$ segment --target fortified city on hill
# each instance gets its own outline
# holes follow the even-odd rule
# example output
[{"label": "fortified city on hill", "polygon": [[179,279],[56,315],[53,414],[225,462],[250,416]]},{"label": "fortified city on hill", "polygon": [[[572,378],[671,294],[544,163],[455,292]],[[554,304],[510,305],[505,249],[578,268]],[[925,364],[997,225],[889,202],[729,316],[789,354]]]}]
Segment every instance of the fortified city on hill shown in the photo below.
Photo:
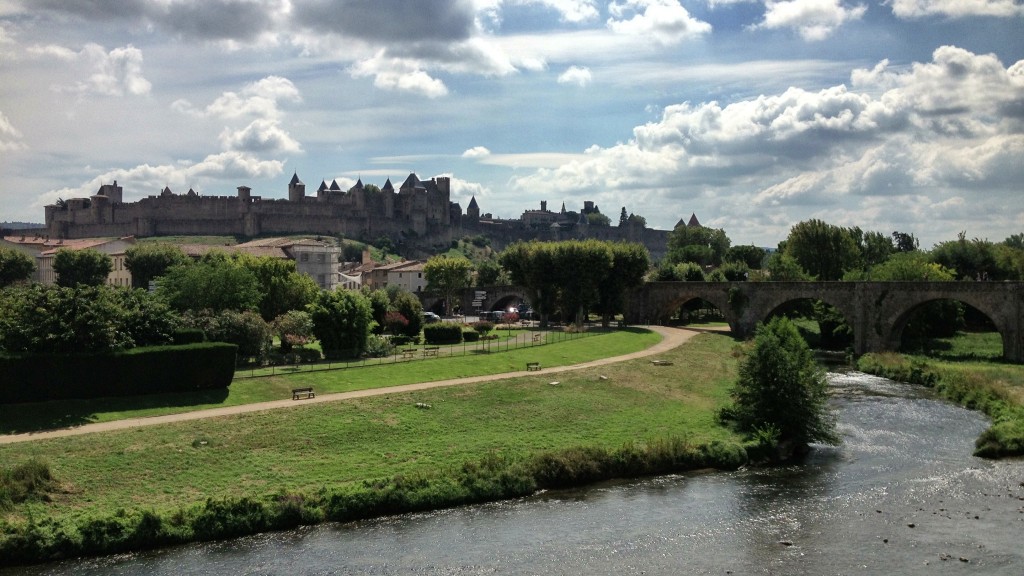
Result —
[{"label": "fortified city on hill", "polygon": [[445,247],[454,239],[467,235],[486,235],[497,249],[517,240],[558,240],[577,238],[642,242],[656,259],[666,251],[668,231],[648,229],[641,218],[631,218],[617,226],[590,226],[587,216],[600,210],[593,202],[586,201],[578,216],[562,207],[560,212],[547,210],[547,202],[541,202],[540,210],[526,210],[520,219],[497,219],[482,213],[474,196],[464,214],[460,204],[450,201],[451,181],[447,176],[421,180],[412,172],[396,190],[389,178],[381,187],[363,184],[360,178],[349,190],[342,190],[337,181],[321,182],[314,196],[306,196],[306,187],[296,172],[288,185],[288,199],[266,199],[253,195],[250,186],[238,186],[236,196],[203,196],[190,189],[186,194],[176,194],[166,187],[159,194],[128,203],[123,201],[123,188],[116,183],[102,185],[91,197],[62,200],[45,208],[46,235],[56,238],[191,235],[229,235],[252,237],[275,234],[318,234],[370,241],[386,236],[411,255]]}]

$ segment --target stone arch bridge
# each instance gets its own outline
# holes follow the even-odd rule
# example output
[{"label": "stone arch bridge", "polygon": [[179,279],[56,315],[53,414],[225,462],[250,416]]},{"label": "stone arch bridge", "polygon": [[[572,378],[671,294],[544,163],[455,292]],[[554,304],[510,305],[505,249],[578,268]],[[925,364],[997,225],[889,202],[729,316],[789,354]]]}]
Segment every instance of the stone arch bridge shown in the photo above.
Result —
[{"label": "stone arch bridge", "polygon": [[[464,291],[453,299],[453,307],[458,305],[464,313],[474,313],[480,310],[492,311],[497,310],[504,310],[511,306],[530,301],[527,291],[518,286],[500,285],[471,288]],[[440,313],[443,306],[443,299],[435,293],[421,293],[419,296],[425,310],[429,310]],[[477,292],[486,292],[479,308],[473,306]]]},{"label": "stone arch bridge", "polygon": [[736,336],[745,337],[752,335],[756,325],[789,303],[806,299],[821,300],[841,311],[854,332],[854,350],[856,354],[899,349],[903,329],[911,316],[920,306],[935,300],[956,300],[972,306],[992,320],[1002,338],[1004,359],[1019,363],[1024,362],[1024,282],[650,282],[632,292],[627,298],[625,321],[633,324],[664,323],[684,304],[695,299],[704,300],[719,308]]}]

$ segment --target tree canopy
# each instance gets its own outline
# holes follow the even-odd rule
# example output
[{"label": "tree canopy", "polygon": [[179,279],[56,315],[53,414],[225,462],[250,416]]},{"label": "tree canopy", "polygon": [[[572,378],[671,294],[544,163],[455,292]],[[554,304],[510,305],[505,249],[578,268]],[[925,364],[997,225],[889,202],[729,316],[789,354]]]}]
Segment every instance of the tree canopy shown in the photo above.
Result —
[{"label": "tree canopy", "polygon": [[132,274],[132,286],[138,288],[147,288],[150,282],[163,275],[173,266],[192,263],[190,259],[178,246],[173,244],[154,242],[136,243],[125,251],[125,266]]},{"label": "tree canopy", "polygon": [[57,251],[53,260],[53,269],[57,276],[56,282],[58,286],[71,287],[79,285],[88,286],[98,286],[106,283],[107,277],[113,269],[113,263],[110,256],[94,249],[73,250],[64,248]]},{"label": "tree canopy", "polygon": [[790,442],[799,447],[814,442],[836,444],[840,441],[835,429],[835,418],[828,406],[827,383],[810,350],[793,323],[785,317],[775,316],[766,324],[758,325],[752,346],[740,363],[738,379],[732,394],[735,403],[726,413],[733,418],[741,430],[751,434],[769,434],[780,442]]},{"label": "tree canopy", "polygon": [[248,310],[257,311],[262,298],[259,281],[253,272],[233,262],[227,257],[209,257],[193,264],[179,265],[170,268],[161,278],[157,291],[173,309],[180,311],[194,311],[209,310],[215,312],[226,310],[244,311]]},{"label": "tree canopy", "polygon": [[365,349],[373,320],[369,300],[361,292],[342,290],[320,292],[315,300],[308,308],[313,324],[313,333],[320,342],[325,356],[329,358],[349,358],[358,357]]},{"label": "tree canopy", "polygon": [[671,264],[686,262],[694,262],[703,266],[716,266],[721,264],[726,253],[730,246],[731,241],[722,229],[716,229],[700,226],[688,226],[684,224],[680,224],[669,234],[667,260]]},{"label": "tree canopy", "polygon": [[424,276],[427,281],[427,290],[434,291],[440,294],[445,303],[445,313],[451,314],[453,297],[471,285],[472,264],[468,259],[443,255],[430,258],[424,265]]},{"label": "tree canopy", "polygon": [[16,250],[4,247],[0,247],[0,288],[22,281],[30,279],[35,267],[32,258],[25,254]]}]

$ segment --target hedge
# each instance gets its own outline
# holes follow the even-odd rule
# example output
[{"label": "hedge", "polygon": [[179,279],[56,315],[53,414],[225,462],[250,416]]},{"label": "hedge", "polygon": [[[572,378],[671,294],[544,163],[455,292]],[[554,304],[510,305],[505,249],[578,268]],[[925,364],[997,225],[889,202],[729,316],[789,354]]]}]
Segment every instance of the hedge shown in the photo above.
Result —
[{"label": "hedge", "polygon": [[99,397],[153,394],[229,387],[233,377],[237,345],[225,343],[199,343],[177,346],[158,346],[137,348],[110,354],[36,355],[0,356],[0,403],[32,402],[65,399],[86,399]]},{"label": "hedge", "polygon": [[454,344],[461,343],[463,338],[462,325],[449,322],[428,324],[423,328],[424,339],[427,344]]}]

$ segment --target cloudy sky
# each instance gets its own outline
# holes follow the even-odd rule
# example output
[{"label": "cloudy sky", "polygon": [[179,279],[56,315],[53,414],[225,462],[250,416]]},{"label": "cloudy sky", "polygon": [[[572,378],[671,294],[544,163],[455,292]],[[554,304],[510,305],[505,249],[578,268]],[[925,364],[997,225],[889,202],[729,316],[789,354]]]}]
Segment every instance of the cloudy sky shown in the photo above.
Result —
[{"label": "cloudy sky", "polygon": [[296,171],[311,193],[321,182],[399,183],[409,174],[453,177],[453,199],[465,208],[474,194],[483,211],[511,219],[544,201],[576,211],[589,199],[616,222],[621,209],[644,216],[652,228],[668,229],[694,211],[705,225],[724,228],[735,244],[775,245],[797,221],[813,218],[879,232],[914,232],[926,248],[959,233],[997,241],[1024,230],[1024,4],[1018,0],[244,0],[0,0],[0,220],[43,221],[43,207],[61,198],[87,196],[116,178],[129,202],[162,190],[231,196],[240,184],[267,198],[286,198],[286,183]]}]

